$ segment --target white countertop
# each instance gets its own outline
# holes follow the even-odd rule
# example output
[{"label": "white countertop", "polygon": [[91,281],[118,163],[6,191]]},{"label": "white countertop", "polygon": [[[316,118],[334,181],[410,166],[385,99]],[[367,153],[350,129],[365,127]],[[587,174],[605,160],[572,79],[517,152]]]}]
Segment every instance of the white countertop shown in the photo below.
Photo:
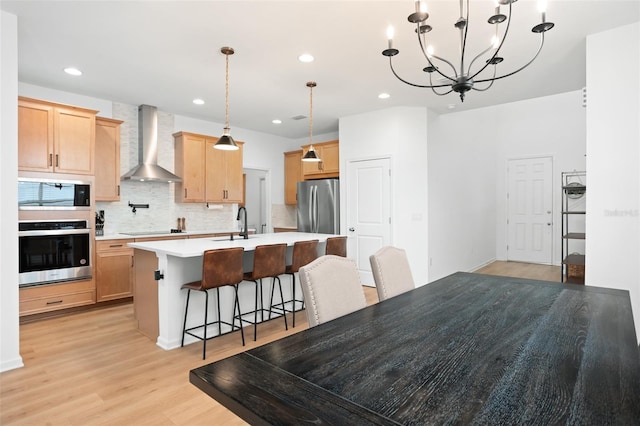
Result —
[{"label": "white countertop", "polygon": [[[213,229],[215,230],[195,231],[186,231],[178,233],[170,233],[172,232],[161,233],[150,231],[148,234],[143,231],[138,232],[134,235],[123,233],[113,233],[95,237],[96,241],[120,239],[128,239],[156,237],[165,237],[169,236],[171,237],[180,236],[192,238],[199,235],[220,234],[228,234],[241,232],[239,229]],[[255,229],[250,228],[248,232],[255,232]]]},{"label": "white countertop", "polygon": [[322,243],[329,237],[337,236],[330,234],[323,234],[296,232],[281,232],[279,233],[256,234],[250,235],[248,239],[244,239],[235,236],[233,242],[227,237],[192,238],[171,240],[144,242],[138,242],[128,243],[128,246],[139,249],[156,252],[158,254],[170,255],[184,258],[202,256],[204,251],[214,249],[220,248],[243,247],[247,251],[254,250],[257,245],[285,243],[290,246],[299,241],[304,241],[317,239]]}]

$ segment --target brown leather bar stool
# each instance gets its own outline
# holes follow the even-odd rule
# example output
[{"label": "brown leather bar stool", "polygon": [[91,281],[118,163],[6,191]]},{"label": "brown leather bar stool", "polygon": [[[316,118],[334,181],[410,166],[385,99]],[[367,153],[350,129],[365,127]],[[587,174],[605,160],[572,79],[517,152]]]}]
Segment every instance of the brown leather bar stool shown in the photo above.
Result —
[{"label": "brown leather bar stool", "polygon": [[327,238],[326,243],[325,255],[334,255],[343,257],[347,256],[347,236],[341,236],[339,237],[331,237]]},{"label": "brown leather bar stool", "polygon": [[[231,286],[235,287],[234,316],[236,311],[240,312],[238,293],[238,284],[243,281],[243,247],[206,250],[203,256],[203,267],[201,280],[184,284],[181,289],[188,289],[186,303],[181,346],[184,346],[184,338],[186,334],[203,341],[203,360],[206,356],[206,343],[208,339],[222,335],[222,323],[231,327],[231,332],[235,331],[235,317],[232,324],[222,320],[220,314],[220,287]],[[192,290],[204,292],[205,296],[205,313],[204,324],[186,329],[190,294]],[[209,290],[216,288],[217,300],[217,321],[208,322],[208,312]],[[207,337],[207,326],[218,324],[218,336]],[[203,337],[191,332],[203,327]],[[240,323],[240,329],[244,347],[244,334]]]},{"label": "brown leather bar stool", "polygon": [[[316,259],[318,256],[317,248],[320,240],[311,240],[309,241],[299,241],[294,243],[292,255],[292,263],[286,267],[285,274],[291,275],[292,291],[292,299],[288,301],[282,301],[281,303],[273,304],[273,289],[272,287],[270,314],[272,309],[279,310],[284,316],[287,312],[291,312],[293,316],[292,322],[292,326],[295,327],[295,321],[296,303],[301,303],[301,309],[304,309],[304,300],[300,299],[296,299],[296,294],[295,275],[299,270],[299,268],[306,265]],[[286,308],[286,303],[291,303],[291,309]]]},{"label": "brown leather bar stool", "polygon": [[[253,281],[255,284],[255,307],[253,311],[246,312],[241,314],[238,306],[238,314],[236,315],[234,309],[234,325],[236,318],[240,320],[240,324],[246,322],[254,325],[254,342],[257,338],[258,311],[261,316],[261,321],[264,321],[264,312],[269,312],[269,309],[264,309],[263,302],[262,279],[270,277],[273,278],[272,286],[275,286],[276,279],[278,282],[281,298],[283,298],[281,282],[279,276],[285,273],[286,267],[286,250],[287,244],[282,244],[272,244],[256,246],[254,252],[253,270],[249,272],[245,272],[243,279],[247,281]],[[242,317],[254,313],[253,321],[244,318]],[[288,330],[286,315],[283,315],[285,324],[285,329]]]}]

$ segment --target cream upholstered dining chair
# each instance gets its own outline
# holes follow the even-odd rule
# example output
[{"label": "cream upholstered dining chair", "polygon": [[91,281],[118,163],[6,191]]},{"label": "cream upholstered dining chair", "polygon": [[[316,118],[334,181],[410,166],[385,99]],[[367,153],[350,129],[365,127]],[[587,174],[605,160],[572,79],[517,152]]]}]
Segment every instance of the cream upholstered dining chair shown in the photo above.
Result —
[{"label": "cream upholstered dining chair", "polygon": [[415,288],[415,286],[405,250],[391,246],[385,246],[369,257],[378,296],[380,301],[390,298]]},{"label": "cream upholstered dining chair", "polygon": [[363,288],[355,261],[344,257],[332,255],[324,255],[299,269],[299,277],[304,297],[309,327],[315,326],[358,310],[367,306]]}]

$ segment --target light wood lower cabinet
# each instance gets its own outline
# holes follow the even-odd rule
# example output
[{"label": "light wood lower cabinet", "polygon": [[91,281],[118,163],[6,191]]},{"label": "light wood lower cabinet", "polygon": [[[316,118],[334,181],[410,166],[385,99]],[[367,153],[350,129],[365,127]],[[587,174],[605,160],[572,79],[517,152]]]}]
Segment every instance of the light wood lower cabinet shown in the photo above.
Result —
[{"label": "light wood lower cabinet", "polygon": [[133,297],[133,270],[134,264],[133,249],[128,247],[127,243],[135,241],[132,239],[120,239],[116,240],[96,241],[96,301],[100,302],[130,297]]},{"label": "light wood lower cabinet", "polygon": [[22,288],[19,291],[19,315],[23,316],[81,306],[95,304],[95,283],[92,279],[86,281],[78,281],[66,283],[45,285]]}]

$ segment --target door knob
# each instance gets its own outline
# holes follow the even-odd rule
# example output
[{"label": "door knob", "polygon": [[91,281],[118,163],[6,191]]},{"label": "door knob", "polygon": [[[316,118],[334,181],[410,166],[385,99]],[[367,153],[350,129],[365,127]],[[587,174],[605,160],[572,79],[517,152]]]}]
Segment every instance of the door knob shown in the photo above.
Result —
[{"label": "door knob", "polygon": [[352,227],[351,226],[348,230],[351,232],[354,232],[356,230]]}]

